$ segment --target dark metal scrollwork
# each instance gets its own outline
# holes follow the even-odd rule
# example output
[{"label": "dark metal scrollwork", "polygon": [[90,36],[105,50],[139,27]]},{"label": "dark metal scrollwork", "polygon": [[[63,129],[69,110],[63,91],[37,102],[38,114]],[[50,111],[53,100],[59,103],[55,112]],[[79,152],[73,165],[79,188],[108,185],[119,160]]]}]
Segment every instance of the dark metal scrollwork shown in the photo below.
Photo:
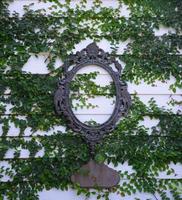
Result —
[{"label": "dark metal scrollwork", "polygon": [[[94,151],[95,144],[97,144],[102,139],[104,135],[109,133],[115,129],[117,121],[123,116],[127,116],[128,111],[131,104],[131,99],[129,94],[127,90],[127,86],[125,82],[120,79],[122,67],[115,58],[111,56],[98,47],[95,43],[92,43],[84,49],[74,55],[72,55],[68,58],[63,67],[64,69],[64,78],[60,80],[58,84],[58,88],[55,94],[54,100],[56,111],[59,115],[63,114],[66,118],[68,122],[68,126],[74,131],[83,135],[85,140],[89,144],[91,155],[93,155]],[[69,99],[70,90],[69,85],[77,71],[84,67],[88,66],[93,64],[105,69],[109,73],[112,78],[115,85],[116,91],[116,101],[114,110],[112,114],[108,120],[104,123],[100,125],[92,126],[87,125],[78,120],[74,114],[72,110],[71,105]],[[114,64],[116,71],[110,66]]]}]

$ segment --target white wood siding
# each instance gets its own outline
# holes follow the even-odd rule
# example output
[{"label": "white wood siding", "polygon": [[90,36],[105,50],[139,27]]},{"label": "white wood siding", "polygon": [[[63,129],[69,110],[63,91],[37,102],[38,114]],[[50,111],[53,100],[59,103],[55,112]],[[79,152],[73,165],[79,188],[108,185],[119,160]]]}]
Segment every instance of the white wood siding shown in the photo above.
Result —
[{"label": "white wood siding", "polygon": [[[154,85],[149,85],[143,82],[138,85],[128,82],[128,89],[131,95],[136,93],[139,98],[147,105],[150,98],[154,98],[159,106],[163,106],[166,108],[171,108],[175,112],[180,109],[182,110],[179,106],[173,107],[169,104],[168,104],[171,99],[181,100],[182,92],[181,90],[177,89],[176,93],[173,93],[170,89],[169,91],[169,86],[175,81],[172,76],[170,80],[163,83],[157,80]],[[46,52],[42,52],[36,58],[33,54],[28,60],[23,67],[23,71],[32,73],[33,74],[45,74],[50,73],[46,66],[48,65],[45,61],[47,54]],[[93,100],[95,104],[101,104],[105,105],[100,109],[86,110],[78,110],[77,113],[80,119],[86,120],[89,115],[96,119],[102,116],[102,119],[106,118],[112,113],[112,109],[103,97],[99,97]],[[45,191],[40,192],[40,200],[81,200],[86,199],[82,196],[77,196],[75,191],[70,189],[67,191],[62,191],[53,189],[48,191],[44,190]],[[48,7],[53,3],[48,3],[38,2],[38,0],[16,0],[10,4],[9,9],[12,14],[14,10],[22,16],[24,12],[22,7],[31,3],[34,3],[33,9],[37,9],[44,8],[49,12]],[[175,170],[176,176],[172,175],[168,175],[164,172],[161,172],[158,178],[173,178],[175,179],[182,178],[182,166],[178,164],[171,163],[170,166]],[[143,193],[139,193],[132,196],[126,196],[121,198],[118,194],[111,194],[111,199],[114,200],[126,199],[127,200],[132,200],[136,197],[143,199],[155,199],[152,195]],[[61,126],[56,126],[48,132],[40,131],[34,132],[34,135],[51,135],[55,131],[59,130],[65,133],[65,127]],[[156,119],[151,120],[149,117],[145,117],[143,122],[142,120],[140,125],[144,125],[150,129],[151,127],[157,124],[158,120]],[[170,32],[174,32],[173,28],[161,26],[159,30],[155,30],[156,36],[160,36],[166,33]],[[74,52],[78,51],[86,47],[86,46],[93,41],[91,39],[87,39],[76,45],[75,46]],[[106,40],[101,40],[103,41],[98,42],[98,46],[107,52],[111,52],[110,45]],[[20,130],[12,123],[10,125],[10,130],[8,131],[8,135],[13,137],[18,135]],[[119,165],[116,169],[124,171],[129,171],[129,174],[133,172],[132,166],[131,168],[126,161],[123,165]],[[97,80],[98,83],[105,83],[110,77],[102,71]],[[103,0],[103,5],[108,7],[110,6],[117,7],[115,0]],[[127,17],[128,17],[130,12],[131,11],[127,10],[127,6],[123,6],[121,10],[121,15]],[[121,43],[118,51],[121,55],[129,40],[126,41]],[[25,158],[29,156],[29,152],[25,149],[22,149],[20,157]],[[10,159],[13,158],[13,149],[9,149],[5,157]],[[55,68],[57,68],[62,65],[62,61],[57,58]],[[12,105],[6,105],[6,114],[10,114]],[[31,136],[31,130],[32,129],[28,128],[24,131],[26,136]],[[8,167],[7,161],[2,161],[4,162],[0,162],[0,166],[4,166]],[[72,8],[80,1],[76,0],[72,2]],[[44,152],[42,149],[36,156],[43,156]],[[5,175],[0,181],[7,181],[9,178]],[[87,8],[90,8],[92,4],[91,0],[88,3]],[[12,92],[7,88],[5,96]],[[0,136],[2,133],[2,126],[0,123]],[[26,116],[18,116],[22,119],[26,119]],[[87,68],[87,71],[94,69],[92,68]],[[26,137],[27,140],[31,139],[31,137]],[[94,200],[95,197],[88,199],[90,200]],[[124,68],[125,63],[121,63]],[[115,166],[109,165],[113,167]]]}]

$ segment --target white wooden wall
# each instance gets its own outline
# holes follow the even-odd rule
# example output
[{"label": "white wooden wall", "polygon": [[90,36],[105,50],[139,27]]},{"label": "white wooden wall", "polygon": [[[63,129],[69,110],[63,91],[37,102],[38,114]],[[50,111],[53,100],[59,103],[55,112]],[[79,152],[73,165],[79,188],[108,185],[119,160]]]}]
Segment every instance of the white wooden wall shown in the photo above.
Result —
[{"label": "white wooden wall", "polygon": [[[171,80],[164,83],[156,81],[154,85],[147,85],[144,81],[141,85],[136,85],[132,83],[128,83],[128,89],[131,94],[137,93],[140,99],[147,105],[149,100],[153,97],[155,99],[159,106],[163,106],[166,108],[171,108],[175,112],[181,108],[178,106],[172,107],[167,103],[172,99],[180,100],[182,95],[182,91],[178,89],[175,94],[169,90],[169,85],[174,82],[174,78],[171,76]],[[45,61],[47,53],[42,51],[37,58],[33,54],[27,62],[23,67],[24,72],[29,72],[33,74],[45,74],[49,73],[49,72],[46,66],[47,64]],[[63,191],[52,189],[52,190],[40,192],[40,200],[81,200],[86,199],[82,196],[77,196],[75,191],[70,189],[67,191]],[[95,99],[94,102],[98,105],[101,101],[104,106],[99,109],[88,110],[78,110],[77,113],[80,119],[86,120],[88,116],[92,116],[95,119],[103,119],[108,118],[112,111],[112,107],[107,106],[107,102],[103,99]],[[47,12],[49,12],[48,7],[53,3],[48,3],[38,2],[38,0],[16,0],[10,4],[9,9],[12,14],[15,11],[19,13],[22,16],[24,12],[22,7],[31,3],[35,3],[33,9],[38,9],[42,8],[47,9]],[[116,194],[111,194],[110,198],[113,200],[119,200],[121,199],[132,200],[136,197],[143,199],[154,199],[153,195],[142,193],[138,193],[132,196],[121,197]],[[177,164],[171,163],[170,166],[174,169],[177,176],[164,174],[166,173],[161,171],[159,178],[173,178],[178,179],[182,178],[182,167],[179,163]],[[55,128],[50,130],[49,132],[38,131],[33,135],[51,135],[55,131],[60,130],[64,132],[65,127],[60,126],[56,126]],[[160,36],[166,33],[175,31],[169,27],[165,27],[161,26],[159,30],[155,30],[156,36]],[[145,126],[150,128],[157,124],[158,120],[152,120],[145,116],[145,120],[140,123]],[[75,45],[75,52],[80,50],[84,48],[93,41],[88,38],[87,40],[83,41],[79,44]],[[101,42],[97,43],[99,47],[108,52],[111,52],[110,45],[106,40],[102,40]],[[119,165],[116,169],[118,170],[133,172],[132,166],[131,168],[126,161],[123,165]],[[110,77],[105,72],[101,72],[101,75],[97,78],[98,83],[105,83]],[[9,136],[15,136],[19,134],[19,128],[16,128],[12,122],[10,129],[8,133]],[[113,0],[103,0],[103,5],[108,7],[110,6],[117,7],[117,3]],[[130,12],[127,8],[127,6],[123,6],[121,10],[121,15],[128,17]],[[123,52],[129,40],[128,40],[120,44],[119,50],[120,54]],[[21,157],[28,157],[29,154],[27,150],[21,150]],[[9,150],[6,154],[6,158],[13,158],[13,150]],[[55,68],[61,66],[62,62],[60,59],[57,59],[55,66]],[[6,114],[10,113],[10,109],[13,105],[7,105]],[[27,136],[31,134],[30,128],[26,128],[25,133]],[[8,167],[7,163],[5,162],[0,162],[0,166],[5,165]],[[74,7],[78,0],[74,0],[71,5]],[[87,8],[90,8],[92,4],[91,0],[88,3]],[[43,155],[43,151],[40,151],[37,156]],[[3,177],[2,181],[8,180],[8,177]],[[2,127],[0,124],[0,136],[2,133]],[[87,68],[87,71],[93,70],[93,66],[91,69]],[[88,200],[92,200],[97,199],[94,197]],[[19,116],[19,118],[26,118],[23,116]],[[124,68],[125,63],[121,63]],[[6,93],[9,93],[8,88]],[[112,165],[109,166],[113,167]]]}]

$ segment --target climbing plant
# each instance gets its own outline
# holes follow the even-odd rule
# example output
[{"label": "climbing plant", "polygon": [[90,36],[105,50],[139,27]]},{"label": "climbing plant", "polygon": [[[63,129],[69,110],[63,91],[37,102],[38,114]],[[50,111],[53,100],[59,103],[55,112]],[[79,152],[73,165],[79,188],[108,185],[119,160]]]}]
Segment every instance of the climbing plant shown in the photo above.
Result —
[{"label": "climbing plant", "polygon": [[[150,99],[148,107],[136,95],[132,95],[132,107],[128,116],[120,121],[116,130],[105,138],[103,143],[97,146],[96,161],[108,163],[112,162],[115,166],[126,161],[131,165],[135,172],[120,171],[122,183],[113,189],[93,190],[84,189],[71,183],[70,176],[89,160],[88,148],[81,136],[66,128],[66,133],[55,131],[50,135],[43,136],[37,135],[37,131],[50,131],[56,126],[67,126],[64,117],[57,116],[54,111],[53,97],[58,78],[62,73],[62,68],[55,69],[55,64],[57,57],[63,60],[74,51],[75,45],[88,38],[96,42],[106,39],[110,44],[113,56],[125,64],[123,71],[122,80],[139,84],[142,80],[149,84],[154,84],[156,80],[164,82],[174,76],[175,82],[168,88],[174,92],[182,87],[182,70],[181,66],[182,58],[179,51],[182,47],[181,33],[182,29],[182,2],[178,0],[117,0],[115,8],[107,7],[99,0],[95,0],[90,8],[87,8],[87,0],[82,0],[73,8],[70,1],[48,0],[43,2],[52,2],[52,6],[49,7],[48,11],[43,9],[33,10],[33,4],[24,7],[24,13],[22,17],[17,13],[10,13],[8,7],[12,0],[1,0],[0,5],[0,122],[2,128],[2,133],[0,139],[0,161],[8,163],[9,168],[0,167],[0,179],[5,175],[9,176],[9,181],[0,181],[0,199],[7,198],[11,200],[32,200],[39,199],[38,192],[47,189],[55,188],[65,190],[69,187],[76,189],[78,194],[84,194],[87,198],[94,194],[98,200],[102,198],[108,200],[111,193],[116,193],[122,196],[136,194],[137,191],[150,193],[155,200],[159,197],[164,200],[171,199],[180,199],[180,190],[182,183],[180,179],[157,179],[160,171],[175,175],[173,169],[169,167],[170,162],[182,163],[181,151],[182,137],[182,117],[180,112],[175,113],[170,110],[158,107],[154,99]],[[45,51],[47,56],[45,60],[50,73],[46,75],[25,73],[22,68],[32,54],[36,56]],[[139,123],[146,117],[158,120],[158,124],[150,130]],[[173,32],[156,37],[155,32],[161,25],[173,28]],[[20,129],[19,135],[12,137],[8,135],[11,122]],[[123,16],[121,10],[123,4],[127,5],[130,12],[128,17]],[[29,158],[20,158],[21,149],[29,149]],[[14,150],[14,158],[9,159],[4,156],[10,148]],[[126,48],[122,54],[118,46],[124,41],[129,41]],[[6,114],[7,104],[13,104],[10,114]],[[45,151],[42,156],[36,156],[41,150]],[[79,78],[77,84],[85,80],[85,77]],[[181,102],[172,101],[171,105],[181,104]],[[27,129],[31,129],[31,135],[26,135]],[[102,92],[102,88],[95,92]],[[168,190],[172,196],[168,197]]]}]

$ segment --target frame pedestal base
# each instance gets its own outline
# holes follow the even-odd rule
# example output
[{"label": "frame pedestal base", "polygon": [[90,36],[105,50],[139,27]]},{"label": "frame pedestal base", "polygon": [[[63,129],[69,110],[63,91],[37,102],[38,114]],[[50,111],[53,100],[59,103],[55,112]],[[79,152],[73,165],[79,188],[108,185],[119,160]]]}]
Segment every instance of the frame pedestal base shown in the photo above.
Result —
[{"label": "frame pedestal base", "polygon": [[86,188],[110,188],[115,186],[119,183],[120,179],[118,172],[108,167],[107,165],[103,164],[99,164],[94,161],[95,160],[91,160],[85,165],[83,165],[79,171],[80,172],[78,172],[71,176],[71,181],[80,185],[81,187]]}]

